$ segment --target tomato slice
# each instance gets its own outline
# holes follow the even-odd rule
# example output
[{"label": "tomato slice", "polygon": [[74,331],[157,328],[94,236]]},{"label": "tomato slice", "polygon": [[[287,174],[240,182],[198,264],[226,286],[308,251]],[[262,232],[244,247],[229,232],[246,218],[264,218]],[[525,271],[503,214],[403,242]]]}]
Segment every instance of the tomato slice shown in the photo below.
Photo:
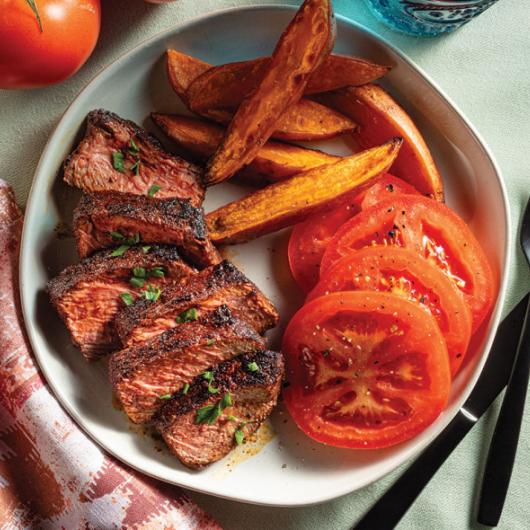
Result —
[{"label": "tomato slice", "polygon": [[383,199],[400,194],[418,194],[414,187],[400,179],[389,174],[385,174],[380,177],[369,187],[350,197],[340,205],[328,211],[316,214],[294,227],[289,241],[288,256],[291,272],[298,285],[307,293],[318,283],[321,259],[327,245],[338,229],[362,209],[368,208]]},{"label": "tomato slice", "polygon": [[335,293],[314,299],[299,310],[291,320],[285,332],[282,349],[287,359],[289,385],[284,394],[287,407],[298,426],[310,437],[320,442],[338,447],[359,448],[384,448],[410,439],[424,429],[438,417],[447,402],[451,380],[446,344],[434,318],[417,304],[388,293],[359,291]]},{"label": "tomato slice", "polygon": [[415,302],[428,311],[434,316],[446,340],[452,376],[456,374],[462,362],[470,341],[472,321],[470,312],[461,293],[454,283],[437,267],[411,250],[397,247],[367,247],[347,255],[328,269],[322,279],[308,296],[307,301],[332,292],[345,291],[374,291],[389,292]]},{"label": "tomato slice", "polygon": [[369,246],[383,245],[389,247],[395,246],[409,248],[438,266],[455,284],[463,294],[472,314],[472,331],[475,332],[490,311],[496,295],[497,282],[482,248],[469,228],[461,218],[444,204],[419,196],[401,196],[383,201],[368,209],[361,212],[344,224],[336,233],[326,248],[321,264],[321,277],[325,276],[327,270],[336,262],[353,251]]}]

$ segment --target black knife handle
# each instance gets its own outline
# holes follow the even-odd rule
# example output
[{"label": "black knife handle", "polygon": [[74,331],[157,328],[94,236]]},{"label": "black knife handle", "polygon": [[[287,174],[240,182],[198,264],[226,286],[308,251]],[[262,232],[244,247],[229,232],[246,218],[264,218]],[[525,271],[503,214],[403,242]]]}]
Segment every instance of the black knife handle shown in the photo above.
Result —
[{"label": "black knife handle", "polygon": [[513,368],[503,401],[489,449],[482,485],[479,505],[478,520],[482,524],[490,526],[496,526],[501,516],[511,476],[517,448],[524,409],[530,372],[530,302],[529,302]]},{"label": "black knife handle", "polygon": [[407,470],[381,498],[363,518],[354,526],[354,530],[392,529],[396,526],[414,501],[444,462],[477,421],[472,415],[466,416],[465,412],[460,411],[457,415],[437,438],[433,441]]}]

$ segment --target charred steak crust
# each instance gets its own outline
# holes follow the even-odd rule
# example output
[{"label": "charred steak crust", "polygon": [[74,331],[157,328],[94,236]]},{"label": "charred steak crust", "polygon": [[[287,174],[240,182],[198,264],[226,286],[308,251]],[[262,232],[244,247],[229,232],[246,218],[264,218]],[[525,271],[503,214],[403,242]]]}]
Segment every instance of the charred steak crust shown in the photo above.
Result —
[{"label": "charred steak crust", "polygon": [[196,270],[183,261],[176,247],[168,245],[157,245],[151,247],[147,253],[138,247],[132,247],[121,256],[111,257],[112,250],[102,250],[76,264],[70,265],[57,276],[51,279],[47,285],[47,291],[54,304],[80,281],[88,281],[98,278],[102,275],[120,269],[132,269],[136,267],[151,268],[160,265],[170,264],[172,268],[180,267],[183,276],[195,274]]},{"label": "charred steak crust", "polygon": [[159,317],[163,317],[170,313],[183,311],[194,305],[199,306],[221,290],[227,287],[233,286],[241,291],[241,297],[249,301],[247,306],[242,300],[242,307],[230,307],[231,311],[237,314],[238,318],[250,320],[251,324],[259,324],[256,331],[263,333],[278,324],[279,316],[274,306],[255,284],[248,279],[237,267],[227,260],[223,260],[221,263],[203,270],[196,276],[184,279],[179,285],[172,286],[163,292],[160,299],[156,304],[146,300],[139,300],[130,306],[123,308],[117,316],[115,322],[115,326],[122,343],[126,344],[128,338],[136,327],[144,325],[148,326],[151,321]]},{"label": "charred steak crust", "polygon": [[[120,224],[125,224],[124,232],[138,232],[142,243],[158,243],[175,244],[184,256],[202,267],[219,262],[219,254],[209,239],[202,209],[193,207],[187,200],[177,199],[161,199],[116,192],[84,193],[74,212],[73,223],[78,245],[79,254],[83,257],[97,248],[116,246],[120,244],[109,235],[112,230],[120,231]],[[110,225],[108,230],[98,230],[102,223]]]},{"label": "charred steak crust", "polygon": [[263,338],[252,328],[242,321],[233,318],[229,309],[225,306],[221,306],[198,320],[182,324],[165,332],[151,340],[114,353],[109,364],[109,374],[112,385],[116,385],[122,380],[130,376],[136,369],[161,357],[170,352],[190,348],[205,339],[218,341],[221,334],[238,337],[239,339],[252,341],[258,344],[264,344]]},{"label": "charred steak crust", "polygon": [[[284,379],[284,363],[282,355],[277,352],[266,350],[256,350],[256,351],[240,355],[235,358],[221,363],[212,370],[214,377],[215,387],[219,389],[218,395],[222,396],[225,392],[232,392],[236,389],[258,386],[272,388]],[[200,376],[195,378],[186,395],[175,393],[159,410],[153,418],[156,429],[162,432],[166,430],[176,416],[180,416],[196,410],[212,399],[212,395],[208,390],[208,382]],[[254,361],[259,367],[259,371],[252,371],[247,367]]]},{"label": "charred steak crust", "polygon": [[[156,137],[133,122],[104,109],[95,109],[87,115],[86,134],[77,147],[63,162],[63,174],[65,182],[88,191],[108,191],[112,190],[125,192],[134,190],[140,194],[147,194],[151,184],[164,184],[159,191],[159,196],[189,199],[194,206],[201,206],[206,191],[202,181],[202,170],[197,166],[177,156],[167,152]],[[112,153],[119,150],[127,156],[131,155],[131,163],[140,158],[142,166],[147,167],[152,174],[153,183],[145,175],[133,174],[122,174],[113,168],[111,161]],[[139,148],[137,153],[129,153],[131,138]],[[107,156],[108,164],[101,165],[102,151]],[[169,177],[161,182],[162,173]],[[97,175],[91,174],[92,169]]]}]

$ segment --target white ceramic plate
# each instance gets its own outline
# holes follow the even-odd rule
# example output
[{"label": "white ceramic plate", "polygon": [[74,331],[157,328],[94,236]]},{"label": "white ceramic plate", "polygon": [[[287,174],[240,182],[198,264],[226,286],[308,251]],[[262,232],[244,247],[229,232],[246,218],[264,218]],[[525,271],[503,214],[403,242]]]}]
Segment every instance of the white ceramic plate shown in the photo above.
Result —
[{"label": "white ceramic plate", "polygon": [[[57,175],[60,165],[82,133],[84,118],[91,109],[103,107],[153,129],[147,117],[151,111],[180,111],[184,109],[168,85],[164,65],[164,52],[169,46],[216,64],[268,54],[293,13],[293,7],[263,6],[215,12],[177,27],[137,47],[104,70],[79,95],[66,112],[49,141],[37,169],[27,209],[22,246],[20,274],[23,309],[28,332],[39,363],[56,396],[83,429],[106,450],[134,468],[159,479],[196,490],[241,501],[273,505],[302,505],[320,502],[348,493],[375,481],[421,451],[447,425],[469,393],[482,368],[498,320],[504,294],[509,246],[508,204],[498,169],[477,133],[445,95],[413,63],[374,34],[339,16],[335,52],[357,55],[395,66],[385,83],[409,111],[425,135],[444,176],[449,203],[470,224],[502,279],[498,303],[479,347],[456,380],[447,409],[435,423],[415,439],[385,451],[352,451],[329,448],[314,442],[298,431],[281,406],[272,416],[273,439],[251,458],[239,452],[198,473],[185,468],[159,443],[131,428],[124,415],[113,407],[104,364],[87,364],[71,344],[66,330],[50,306],[44,291],[46,281],[76,259],[72,240],[57,237],[56,228],[59,222],[71,223],[71,212],[80,193],[64,185]],[[271,335],[271,345],[277,347],[282,328],[302,300],[290,278],[286,257],[287,230],[230,250],[230,257],[274,300],[282,315],[282,326]],[[205,209],[209,210],[245,192],[241,188],[228,184],[209,190]],[[326,142],[326,148],[338,153],[346,149],[339,141]]]}]

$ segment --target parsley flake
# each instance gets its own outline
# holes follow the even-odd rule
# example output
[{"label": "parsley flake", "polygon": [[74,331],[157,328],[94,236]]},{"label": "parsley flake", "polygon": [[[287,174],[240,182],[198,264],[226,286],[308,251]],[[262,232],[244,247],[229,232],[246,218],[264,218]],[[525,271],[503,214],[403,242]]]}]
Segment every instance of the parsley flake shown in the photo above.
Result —
[{"label": "parsley flake", "polygon": [[129,144],[129,152],[134,155],[136,155],[140,150],[133,138],[131,138]]},{"label": "parsley flake", "polygon": [[120,240],[124,239],[124,235],[117,231],[111,231],[110,234],[112,238],[116,240]]},{"label": "parsley flake", "polygon": [[156,287],[151,284],[147,285],[147,290],[142,293],[145,298],[145,299],[156,302],[159,298],[162,292],[160,288]]},{"label": "parsley flake", "polygon": [[144,245],[146,246],[142,246],[142,251],[146,254],[150,251],[151,247],[151,245]]},{"label": "parsley flake", "polygon": [[221,400],[221,406],[223,409],[227,407],[232,406],[233,402],[232,401],[231,395],[230,393],[226,393]]},{"label": "parsley flake", "polygon": [[248,370],[252,372],[258,372],[260,368],[256,362],[251,362],[247,364],[247,366]]},{"label": "parsley flake", "polygon": [[187,395],[188,392],[190,388],[190,384],[189,383],[185,383],[183,387],[182,392],[183,395]]},{"label": "parsley flake", "polygon": [[126,251],[130,248],[130,245],[126,244],[123,244],[116,248],[110,255],[112,257],[118,257],[124,255]]},{"label": "parsley flake", "polygon": [[203,379],[211,383],[213,381],[214,377],[214,375],[212,371],[204,371],[202,375]]},{"label": "parsley flake", "polygon": [[139,175],[140,163],[140,159],[138,158],[132,166],[131,164],[130,170],[134,172],[136,174],[134,175]]},{"label": "parsley flake", "polygon": [[146,269],[143,267],[134,267],[132,271],[134,277],[139,278],[146,278],[147,272],[146,274]]},{"label": "parsley flake", "polygon": [[132,277],[131,279],[130,277],[129,283],[134,287],[139,288],[143,287],[145,283],[145,279],[137,277]]},{"label": "parsley flake", "polygon": [[158,399],[163,400],[168,400],[172,398],[171,394],[165,394],[158,397],[160,398]]},{"label": "parsley flake", "polygon": [[191,308],[178,315],[175,319],[177,323],[184,323],[194,321],[198,319],[198,312],[197,308]]},{"label": "parsley flake", "polygon": [[238,428],[234,433],[234,438],[237,445],[241,445],[244,441],[244,434],[241,428]]},{"label": "parsley flake", "polygon": [[149,272],[149,276],[155,277],[158,278],[164,278],[165,274],[164,268],[162,267],[153,267]]},{"label": "parsley flake", "polygon": [[232,405],[232,401],[230,393],[226,393],[217,403],[208,405],[197,410],[195,418],[195,424],[202,424],[206,423],[211,426],[218,419],[222,412],[225,408]]},{"label": "parsley flake", "polygon": [[148,191],[148,196],[152,198],[161,188],[159,185],[155,184],[151,185]]},{"label": "parsley flake", "polygon": [[118,171],[123,173],[125,171],[124,162],[124,156],[122,152],[120,151],[114,151],[112,154],[112,164],[114,168]]},{"label": "parsley flake", "polygon": [[133,304],[134,303],[134,299],[130,293],[122,293],[120,296],[121,299],[127,307]]},{"label": "parsley flake", "polygon": [[215,344],[216,341],[213,339],[208,339],[206,343],[207,346],[211,346]]}]

